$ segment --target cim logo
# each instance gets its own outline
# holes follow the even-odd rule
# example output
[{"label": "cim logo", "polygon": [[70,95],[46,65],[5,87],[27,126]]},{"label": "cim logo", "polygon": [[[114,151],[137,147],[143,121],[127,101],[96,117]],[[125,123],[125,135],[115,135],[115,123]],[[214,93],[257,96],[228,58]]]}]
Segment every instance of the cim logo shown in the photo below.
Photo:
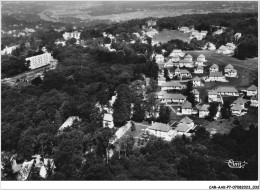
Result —
[{"label": "cim logo", "polygon": [[227,163],[230,168],[244,168],[247,163],[248,165],[248,163],[244,161],[245,162],[239,161],[233,161],[233,159],[229,159],[231,160],[226,160],[225,163]]}]

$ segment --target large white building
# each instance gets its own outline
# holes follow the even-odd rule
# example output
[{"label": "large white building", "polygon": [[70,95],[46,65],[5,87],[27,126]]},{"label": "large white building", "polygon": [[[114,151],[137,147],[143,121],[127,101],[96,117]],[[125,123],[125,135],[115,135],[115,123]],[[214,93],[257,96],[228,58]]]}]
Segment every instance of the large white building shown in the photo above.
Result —
[{"label": "large white building", "polygon": [[42,67],[46,65],[50,64],[51,61],[53,61],[53,58],[50,53],[46,52],[48,53],[45,53],[40,55],[29,57],[25,59],[27,61],[25,62],[30,61],[30,67],[29,67],[31,70]]},{"label": "large white building", "polygon": [[1,55],[9,55],[13,52],[12,51],[19,47],[19,45],[14,45],[16,46],[7,47],[7,46],[1,51]]}]

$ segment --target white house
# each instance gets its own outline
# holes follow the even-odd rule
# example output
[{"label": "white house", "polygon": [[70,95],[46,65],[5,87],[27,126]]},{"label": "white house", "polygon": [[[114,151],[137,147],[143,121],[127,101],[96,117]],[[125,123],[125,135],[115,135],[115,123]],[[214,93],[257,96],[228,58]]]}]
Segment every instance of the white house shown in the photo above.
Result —
[{"label": "white house", "polygon": [[231,108],[232,115],[241,116],[242,114],[243,107],[238,103],[236,104],[234,104]]},{"label": "white house", "polygon": [[167,62],[166,60],[166,64],[165,62],[164,67],[168,67],[169,68],[173,67],[175,65],[171,59],[170,58]]},{"label": "white house", "polygon": [[158,86],[160,86],[164,83],[166,82],[166,78],[162,76],[159,76],[158,79]]},{"label": "white house", "polygon": [[191,61],[193,61],[193,57],[189,54],[188,54],[184,56],[184,60],[189,61],[193,62]]},{"label": "white house", "polygon": [[161,54],[156,54],[155,59],[157,64],[159,62],[164,62],[164,56]]},{"label": "white house", "polygon": [[213,81],[226,82],[226,80],[225,76],[223,76],[221,72],[211,72],[209,75],[208,79],[204,81]]},{"label": "white house", "polygon": [[189,131],[194,128],[194,124],[193,120],[192,120],[186,116],[187,117],[185,117],[177,123],[177,122],[173,125],[177,125],[176,128],[172,129],[175,131],[176,131],[176,135],[180,135],[180,136],[184,135],[186,136],[190,136],[190,134],[188,134]]},{"label": "white house", "polygon": [[62,125],[59,129],[59,131],[63,131],[64,129],[73,125],[74,121],[81,121],[79,117],[77,116],[70,116]]},{"label": "white house", "polygon": [[224,68],[224,72],[227,73],[231,71],[231,69],[235,68],[232,66],[234,65],[229,64]]},{"label": "white house", "polygon": [[197,58],[197,62],[205,62],[206,60],[204,55],[202,54],[200,54]]},{"label": "white house", "polygon": [[195,89],[191,92],[194,94],[195,98],[195,99],[199,104],[200,100],[200,94],[198,90],[196,89]]},{"label": "white house", "polygon": [[209,69],[210,72],[218,72],[219,70],[219,66],[215,64],[213,64]]},{"label": "white house", "polygon": [[179,55],[172,55],[174,56],[169,56],[169,58],[170,58],[172,62],[179,62],[180,58]]},{"label": "white house", "polygon": [[204,37],[207,35],[208,31],[205,31],[201,30],[200,34]]},{"label": "white house", "polygon": [[183,27],[185,26],[181,27],[180,26],[179,30],[187,33],[188,32],[191,30],[187,27]]},{"label": "white house", "polygon": [[179,123],[185,123],[190,127],[194,127],[194,123],[193,120],[186,116],[184,118],[179,121]]},{"label": "white house", "polygon": [[147,127],[146,131],[150,134],[151,134],[157,137],[158,138],[162,138],[166,140],[171,139],[173,136],[173,132],[170,126],[167,124],[156,122],[152,122],[152,125],[148,127]]},{"label": "white house", "polygon": [[192,105],[189,101],[185,100],[182,105],[181,108],[181,113],[187,115],[191,115],[192,113]]},{"label": "white house", "polygon": [[199,118],[204,118],[208,116],[209,114],[209,107],[211,107],[207,104],[203,104],[199,109]]},{"label": "white house", "polygon": [[215,90],[212,90],[208,91],[208,100],[209,104],[211,102],[221,102],[222,104],[223,101],[222,96]]},{"label": "white house", "polygon": [[173,50],[170,54],[170,56],[174,56],[178,55],[180,57],[184,57],[185,53],[183,52],[179,49],[177,49]]},{"label": "white house", "polygon": [[238,91],[235,87],[229,86],[224,86],[222,87],[218,87],[216,90],[216,91],[218,94],[224,96],[222,95],[231,96],[239,96],[239,92]]},{"label": "white house", "polygon": [[181,94],[177,94],[163,93],[158,93],[157,96],[160,102],[165,103],[183,103],[186,99],[186,97],[185,96]]},{"label": "white house", "polygon": [[258,89],[255,85],[251,85],[251,86],[247,88],[246,92],[247,96],[253,96],[257,95],[258,91],[257,93]]},{"label": "white house", "polygon": [[165,94],[166,96],[167,92],[165,91],[158,91],[160,92],[156,92],[155,94],[158,99],[162,99]]},{"label": "white house", "polygon": [[152,28],[150,28],[145,34],[150,37],[152,37],[156,34],[158,34],[158,31],[156,29]]},{"label": "white house", "polygon": [[232,68],[229,72],[225,73],[225,76],[228,77],[233,77],[233,78],[238,76],[237,73],[238,73],[236,69]]},{"label": "white house", "polygon": [[113,116],[114,115],[110,114],[106,113],[105,115],[104,113],[103,122],[103,127],[107,127],[112,128],[114,127]]},{"label": "white house", "polygon": [[161,85],[161,89],[165,91],[166,90],[173,90],[171,89],[181,90],[186,86],[181,84],[177,81],[169,81],[167,82],[166,82]]},{"label": "white house", "polygon": [[201,79],[197,76],[196,76],[192,79],[193,87],[201,86]]},{"label": "white house", "polygon": [[204,68],[201,66],[196,66],[198,67],[194,68],[194,73],[199,74],[203,74]]},{"label": "white house", "polygon": [[179,60],[179,67],[186,67],[190,68],[194,67],[194,62],[189,60],[181,59],[183,60]]},{"label": "white house", "polygon": [[250,100],[251,100],[250,105],[250,106],[254,107],[258,107],[258,96],[256,95],[254,96],[252,96]]},{"label": "white house", "polygon": [[234,52],[234,51],[223,45],[221,46],[220,46],[218,50],[215,52],[222,54],[227,55],[235,53]]}]

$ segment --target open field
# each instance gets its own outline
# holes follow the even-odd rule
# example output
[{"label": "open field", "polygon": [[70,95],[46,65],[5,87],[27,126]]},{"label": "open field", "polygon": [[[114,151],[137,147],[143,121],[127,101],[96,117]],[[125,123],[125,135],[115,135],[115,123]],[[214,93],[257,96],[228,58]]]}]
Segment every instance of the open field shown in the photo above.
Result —
[{"label": "open field", "polygon": [[160,33],[153,36],[153,41],[157,42],[166,43],[171,40],[174,39],[179,39],[185,42],[189,42],[190,41],[189,38],[190,34],[188,34],[178,30],[164,30],[160,32],[158,32]]}]

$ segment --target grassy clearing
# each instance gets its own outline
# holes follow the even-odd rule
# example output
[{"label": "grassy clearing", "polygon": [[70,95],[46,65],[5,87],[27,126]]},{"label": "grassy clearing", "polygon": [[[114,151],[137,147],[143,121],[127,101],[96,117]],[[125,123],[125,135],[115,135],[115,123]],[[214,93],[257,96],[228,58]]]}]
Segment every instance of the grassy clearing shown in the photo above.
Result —
[{"label": "grassy clearing", "polygon": [[164,30],[160,32],[158,32],[160,33],[153,36],[153,41],[164,43],[166,43],[171,40],[174,39],[179,39],[185,41],[183,42],[187,42],[191,41],[189,39],[190,34],[184,33],[182,31],[176,30]]}]

